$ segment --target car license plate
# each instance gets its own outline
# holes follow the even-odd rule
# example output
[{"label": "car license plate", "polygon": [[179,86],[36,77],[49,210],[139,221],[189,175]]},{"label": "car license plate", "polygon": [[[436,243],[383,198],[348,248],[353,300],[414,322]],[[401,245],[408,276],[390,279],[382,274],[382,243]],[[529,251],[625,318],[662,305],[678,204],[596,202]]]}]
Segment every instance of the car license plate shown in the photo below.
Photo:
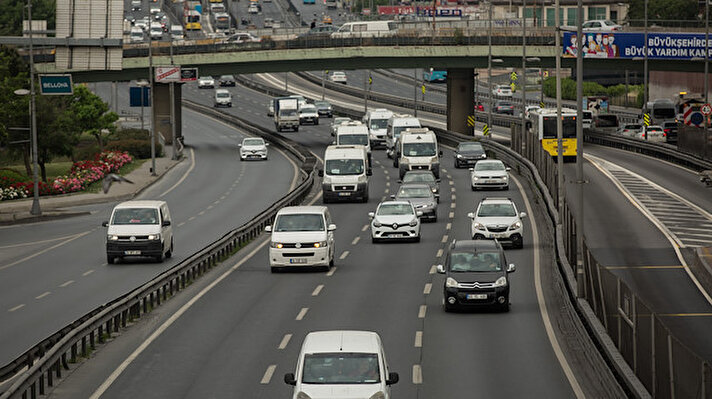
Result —
[{"label": "car license plate", "polygon": [[467,299],[487,299],[487,294],[467,294]]},{"label": "car license plate", "polygon": [[349,192],[339,192],[338,195],[341,196],[349,196],[352,194]]},{"label": "car license plate", "polygon": [[492,237],[495,238],[503,238],[504,236],[504,234],[492,234]]},{"label": "car license plate", "polygon": [[123,254],[128,255],[141,255],[141,251],[139,250],[127,250],[123,252],[125,253]]},{"label": "car license plate", "polygon": [[293,264],[305,264],[307,263],[307,259],[305,258],[292,258],[291,260],[290,258],[290,263]]}]

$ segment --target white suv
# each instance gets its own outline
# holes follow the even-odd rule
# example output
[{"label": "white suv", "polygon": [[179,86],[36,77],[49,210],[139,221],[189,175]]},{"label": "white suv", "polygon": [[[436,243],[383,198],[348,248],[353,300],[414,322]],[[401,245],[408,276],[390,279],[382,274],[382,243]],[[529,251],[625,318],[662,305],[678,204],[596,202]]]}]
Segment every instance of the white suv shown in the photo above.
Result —
[{"label": "white suv", "polygon": [[481,200],[475,213],[468,213],[468,217],[472,219],[471,228],[471,235],[473,239],[495,239],[503,243],[508,243],[514,248],[523,248],[523,225],[521,219],[527,216],[524,212],[518,213],[517,208],[513,201],[508,198],[486,198]]}]

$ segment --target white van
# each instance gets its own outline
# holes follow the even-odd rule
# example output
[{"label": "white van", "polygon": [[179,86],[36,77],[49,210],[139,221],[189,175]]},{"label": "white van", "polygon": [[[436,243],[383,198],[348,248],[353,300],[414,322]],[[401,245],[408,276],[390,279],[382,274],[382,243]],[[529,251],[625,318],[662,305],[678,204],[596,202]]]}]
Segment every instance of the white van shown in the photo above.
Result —
[{"label": "white van", "polygon": [[335,32],[331,34],[331,38],[349,38],[354,37],[358,38],[365,37],[385,37],[394,36],[397,31],[396,23],[393,21],[358,21],[356,22],[348,22],[343,25]]},{"label": "white van", "polygon": [[140,43],[144,41],[144,33],[142,29],[139,27],[135,26],[130,29],[129,39],[131,43]]},{"label": "white van", "polygon": [[369,132],[367,126],[357,121],[352,121],[340,124],[336,129],[336,140],[334,144],[339,145],[361,145],[366,148],[368,160],[368,168],[372,167],[371,166],[372,152],[369,137]]},{"label": "white van", "polygon": [[388,157],[394,158],[394,166],[397,166],[397,157],[395,157],[395,148],[396,142],[402,131],[409,128],[420,128],[421,126],[419,119],[411,115],[405,114],[394,114],[388,121],[386,131],[386,149]]},{"label": "white van", "polygon": [[214,107],[231,107],[232,103],[232,97],[230,92],[226,89],[215,89]]},{"label": "white van", "polygon": [[432,171],[436,178],[440,178],[440,163],[439,156],[443,154],[439,150],[436,136],[434,132],[426,128],[410,128],[402,132],[398,142],[399,146],[397,150],[399,167],[399,175],[401,180],[406,172],[412,170],[428,170]]},{"label": "white van", "polygon": [[377,333],[368,331],[346,331],[326,331],[310,332],[304,339],[297,363],[295,373],[288,373],[283,377],[286,384],[294,386],[293,399],[314,398],[348,399],[357,398],[367,399],[371,398],[392,399],[390,386],[400,381],[398,374],[390,371],[381,339]]},{"label": "white van", "polygon": [[150,27],[149,33],[152,40],[158,40],[162,39],[163,35],[163,29],[162,25],[158,22],[151,22]]},{"label": "white van", "polygon": [[147,201],[131,201],[123,202],[115,206],[109,220],[102,223],[103,227],[108,227],[106,244],[107,264],[113,264],[116,258],[122,259],[129,256],[153,257],[156,261],[161,262],[164,256],[170,258],[173,252],[173,239],[170,213],[166,201]]},{"label": "white van", "polygon": [[333,145],[326,148],[324,159],[324,170],[319,170],[318,175],[323,178],[322,185],[323,202],[328,203],[340,199],[355,200],[359,199],[363,202],[368,202],[369,196],[369,177],[372,173],[368,165],[367,155],[364,145]]},{"label": "white van", "polygon": [[184,32],[183,27],[177,24],[173,24],[170,28],[170,32],[172,40],[183,40],[185,36],[184,37]]},{"label": "white van", "polygon": [[362,119],[363,123],[365,123],[369,130],[369,135],[371,147],[374,148],[381,146],[386,147],[386,132],[389,119],[393,116],[393,112],[382,108],[378,109],[368,110]]},{"label": "white van", "polygon": [[265,227],[265,231],[271,233],[271,237],[269,253],[269,262],[272,273],[287,267],[322,267],[328,270],[334,264],[334,236],[333,232],[336,228],[332,221],[328,208],[323,206],[294,206],[281,208],[277,214],[273,225]]}]

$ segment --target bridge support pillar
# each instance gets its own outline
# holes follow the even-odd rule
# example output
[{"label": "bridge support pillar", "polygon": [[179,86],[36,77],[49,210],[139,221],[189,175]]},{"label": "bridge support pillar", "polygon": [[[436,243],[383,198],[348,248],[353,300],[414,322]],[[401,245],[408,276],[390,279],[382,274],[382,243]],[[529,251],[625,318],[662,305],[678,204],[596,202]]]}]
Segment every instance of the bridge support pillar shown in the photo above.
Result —
[{"label": "bridge support pillar", "polygon": [[[156,134],[160,134],[167,145],[172,145],[171,111],[170,96],[170,85],[165,83],[154,83],[154,91],[153,122],[153,126]],[[182,84],[175,84],[174,94],[175,106],[176,138],[182,137],[182,116],[181,107],[182,89],[181,91]]]},{"label": "bridge support pillar", "polygon": [[473,114],[474,108],[474,68],[452,68],[447,70],[447,129],[456,132],[466,134],[473,134],[473,129],[467,126],[467,117]]}]

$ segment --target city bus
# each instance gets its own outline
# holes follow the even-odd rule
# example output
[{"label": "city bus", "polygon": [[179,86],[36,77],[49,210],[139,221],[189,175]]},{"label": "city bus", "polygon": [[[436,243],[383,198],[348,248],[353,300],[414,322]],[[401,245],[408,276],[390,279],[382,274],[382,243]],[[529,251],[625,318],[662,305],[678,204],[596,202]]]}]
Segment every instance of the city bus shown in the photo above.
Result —
[{"label": "city bus", "polygon": [[423,80],[426,82],[446,82],[447,78],[447,70],[439,70],[431,68],[432,69],[424,69],[423,74]]},{"label": "city bus", "polygon": [[[547,153],[556,158],[558,156],[557,135],[557,110],[554,108],[542,108],[529,111],[529,118],[531,122],[531,134],[537,137],[542,147]],[[563,155],[565,161],[576,159],[577,148],[576,133],[576,111],[568,109],[564,109],[561,114],[562,120],[562,145],[564,150]]]},{"label": "city bus", "polygon": [[230,28],[230,15],[224,12],[217,12],[212,14],[213,22],[212,20],[213,26],[216,32],[228,32]]},{"label": "city bus", "polygon": [[202,30],[201,19],[201,15],[198,11],[194,10],[184,10],[183,22],[185,30]]}]

